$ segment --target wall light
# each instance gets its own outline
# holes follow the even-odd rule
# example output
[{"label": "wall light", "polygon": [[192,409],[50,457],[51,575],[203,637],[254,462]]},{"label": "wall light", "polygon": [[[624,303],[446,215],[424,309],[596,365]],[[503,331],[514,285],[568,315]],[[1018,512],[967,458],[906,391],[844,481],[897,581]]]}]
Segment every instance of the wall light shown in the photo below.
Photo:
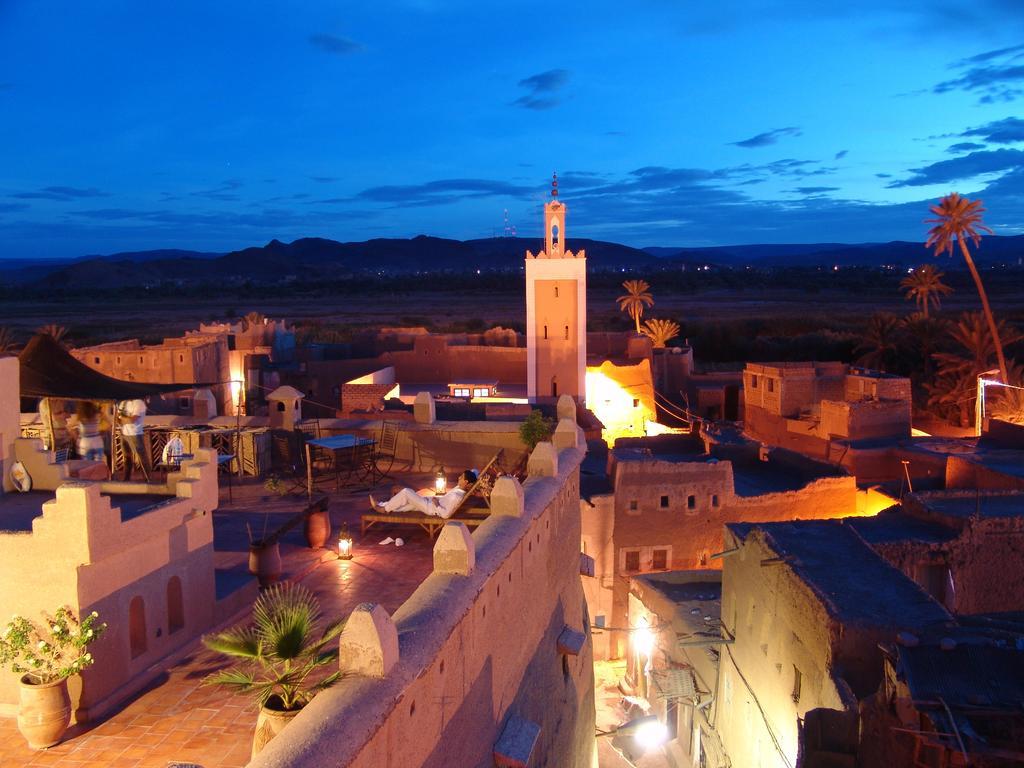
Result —
[{"label": "wall light", "polygon": [[653,652],[654,646],[654,636],[649,626],[648,618],[644,617],[640,617],[632,633],[632,638],[635,651],[645,656],[650,657]]}]

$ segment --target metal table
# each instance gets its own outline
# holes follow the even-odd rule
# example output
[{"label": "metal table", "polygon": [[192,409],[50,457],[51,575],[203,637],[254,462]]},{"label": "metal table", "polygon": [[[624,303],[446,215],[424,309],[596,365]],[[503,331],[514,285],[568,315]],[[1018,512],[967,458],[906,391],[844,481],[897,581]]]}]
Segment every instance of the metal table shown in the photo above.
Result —
[{"label": "metal table", "polygon": [[305,450],[307,481],[307,495],[312,498],[314,482],[312,448],[331,452],[336,491],[341,489],[341,470],[347,469],[350,475],[360,471],[368,471],[376,441],[372,438],[348,434],[342,434],[305,441]]}]

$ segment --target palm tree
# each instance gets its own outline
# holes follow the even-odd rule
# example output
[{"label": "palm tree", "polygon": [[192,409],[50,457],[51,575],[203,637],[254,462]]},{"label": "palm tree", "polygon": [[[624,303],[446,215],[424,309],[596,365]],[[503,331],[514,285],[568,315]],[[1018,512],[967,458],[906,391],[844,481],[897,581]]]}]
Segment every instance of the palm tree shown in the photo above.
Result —
[{"label": "palm tree", "polygon": [[941,296],[948,295],[954,291],[951,287],[942,282],[943,273],[930,264],[926,264],[918,267],[902,280],[900,285],[905,291],[907,300],[914,299],[919,310],[923,313],[925,319],[929,318],[929,310],[932,306],[938,310],[941,305]]},{"label": "palm tree", "polygon": [[871,319],[866,333],[861,343],[854,351],[862,353],[857,363],[886,373],[900,351],[902,327],[901,322],[895,315],[888,313],[876,313]]},{"label": "palm tree", "polygon": [[934,247],[936,256],[943,253],[952,254],[954,242],[957,243],[974,281],[982,304],[983,311],[994,345],[1001,381],[1008,382],[1008,372],[1003,350],[1003,346],[981,277],[966,244],[966,238],[970,238],[977,248],[980,244],[982,231],[992,235],[992,230],[982,223],[983,208],[981,200],[971,201],[955,192],[940,199],[939,204],[931,206],[930,210],[937,217],[926,221],[934,225],[929,231],[926,247]]},{"label": "palm tree", "polygon": [[0,354],[15,354],[18,350],[18,345],[15,339],[14,335],[8,327],[0,327]]},{"label": "palm tree", "polygon": [[653,298],[649,292],[650,286],[645,280],[626,280],[621,286],[628,292],[616,300],[619,305],[620,311],[626,312],[635,322],[637,335],[641,334],[640,319],[643,315],[645,306],[653,306],[654,302]]},{"label": "palm tree", "polygon": [[203,684],[223,686],[236,691],[253,694],[259,706],[264,706],[273,697],[278,697],[281,710],[292,711],[300,709],[311,700],[316,693],[336,683],[343,673],[337,669],[314,683],[307,683],[307,679],[316,670],[336,662],[338,651],[336,640],[345,622],[333,622],[320,631],[321,611],[318,599],[306,587],[288,582],[273,585],[260,595],[253,606],[252,625],[242,625],[202,638],[208,648],[240,661],[239,665],[210,674]]},{"label": "palm tree", "polygon": [[[934,358],[939,364],[941,375],[961,376],[973,380],[979,375],[991,369],[996,352],[996,347],[985,316],[979,312],[962,313],[958,321],[950,327],[950,337],[955,346],[954,351],[935,353]],[[1001,320],[997,322],[997,337],[1004,339],[1009,347],[1024,337]]]},{"label": "palm tree", "polygon": [[257,311],[252,311],[247,313],[242,320],[242,325],[243,331],[247,331],[251,327],[257,327],[264,324],[265,316],[261,313]]},{"label": "palm tree", "polygon": [[985,409],[990,417],[1017,424],[1024,424],[1024,388],[1020,385],[1024,384],[1024,368],[1017,364],[1011,362],[1009,370],[1009,387],[996,386],[987,388],[985,396]]},{"label": "palm tree", "polygon": [[41,326],[35,330],[37,333],[51,336],[55,341],[60,342],[67,336],[68,330],[66,327],[51,323]]},{"label": "palm tree", "polygon": [[916,361],[921,366],[915,365],[913,370],[921,370],[923,380],[930,379],[933,366],[933,354],[939,346],[941,341],[948,336],[949,322],[941,318],[929,317],[925,312],[915,312],[902,319],[902,326],[909,340],[913,341],[911,352],[915,353]]},{"label": "palm tree", "polygon": [[678,336],[681,330],[679,324],[671,320],[659,319],[652,319],[645,322],[641,332],[646,336],[651,339],[655,348],[665,348],[668,342]]}]

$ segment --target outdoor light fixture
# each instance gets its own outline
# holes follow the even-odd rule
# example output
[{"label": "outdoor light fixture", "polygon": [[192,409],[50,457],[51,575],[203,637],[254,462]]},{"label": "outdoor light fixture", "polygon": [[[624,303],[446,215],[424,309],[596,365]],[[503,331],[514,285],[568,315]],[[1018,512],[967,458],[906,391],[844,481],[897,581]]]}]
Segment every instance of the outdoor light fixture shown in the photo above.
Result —
[{"label": "outdoor light fixture", "polygon": [[353,559],[353,540],[348,530],[347,524],[343,524],[338,541],[338,557],[342,560],[349,560]]},{"label": "outdoor light fixture", "polygon": [[669,739],[669,733],[665,724],[659,721],[655,715],[646,715],[627,722],[606,731],[598,730],[596,737],[612,736],[612,746],[631,762],[646,753],[654,750],[664,745]]},{"label": "outdoor light fixture", "polygon": [[650,628],[646,617],[641,617],[633,631],[633,643],[635,651],[645,656],[650,657],[654,648],[654,636]]},{"label": "outdoor light fixture", "polygon": [[444,495],[447,491],[447,479],[443,467],[440,468],[435,477],[434,491],[436,496]]}]

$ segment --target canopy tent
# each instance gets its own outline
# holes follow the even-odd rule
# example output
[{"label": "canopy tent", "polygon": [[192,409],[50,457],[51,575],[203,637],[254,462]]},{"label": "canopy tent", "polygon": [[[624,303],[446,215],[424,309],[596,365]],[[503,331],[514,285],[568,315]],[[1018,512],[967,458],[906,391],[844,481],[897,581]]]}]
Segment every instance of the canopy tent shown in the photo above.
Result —
[{"label": "canopy tent", "polygon": [[102,402],[142,399],[148,396],[210,386],[209,384],[161,384],[126,381],[107,376],[91,368],[74,357],[49,334],[36,334],[19,354],[21,396],[28,398],[47,398],[71,400],[88,400]]}]

